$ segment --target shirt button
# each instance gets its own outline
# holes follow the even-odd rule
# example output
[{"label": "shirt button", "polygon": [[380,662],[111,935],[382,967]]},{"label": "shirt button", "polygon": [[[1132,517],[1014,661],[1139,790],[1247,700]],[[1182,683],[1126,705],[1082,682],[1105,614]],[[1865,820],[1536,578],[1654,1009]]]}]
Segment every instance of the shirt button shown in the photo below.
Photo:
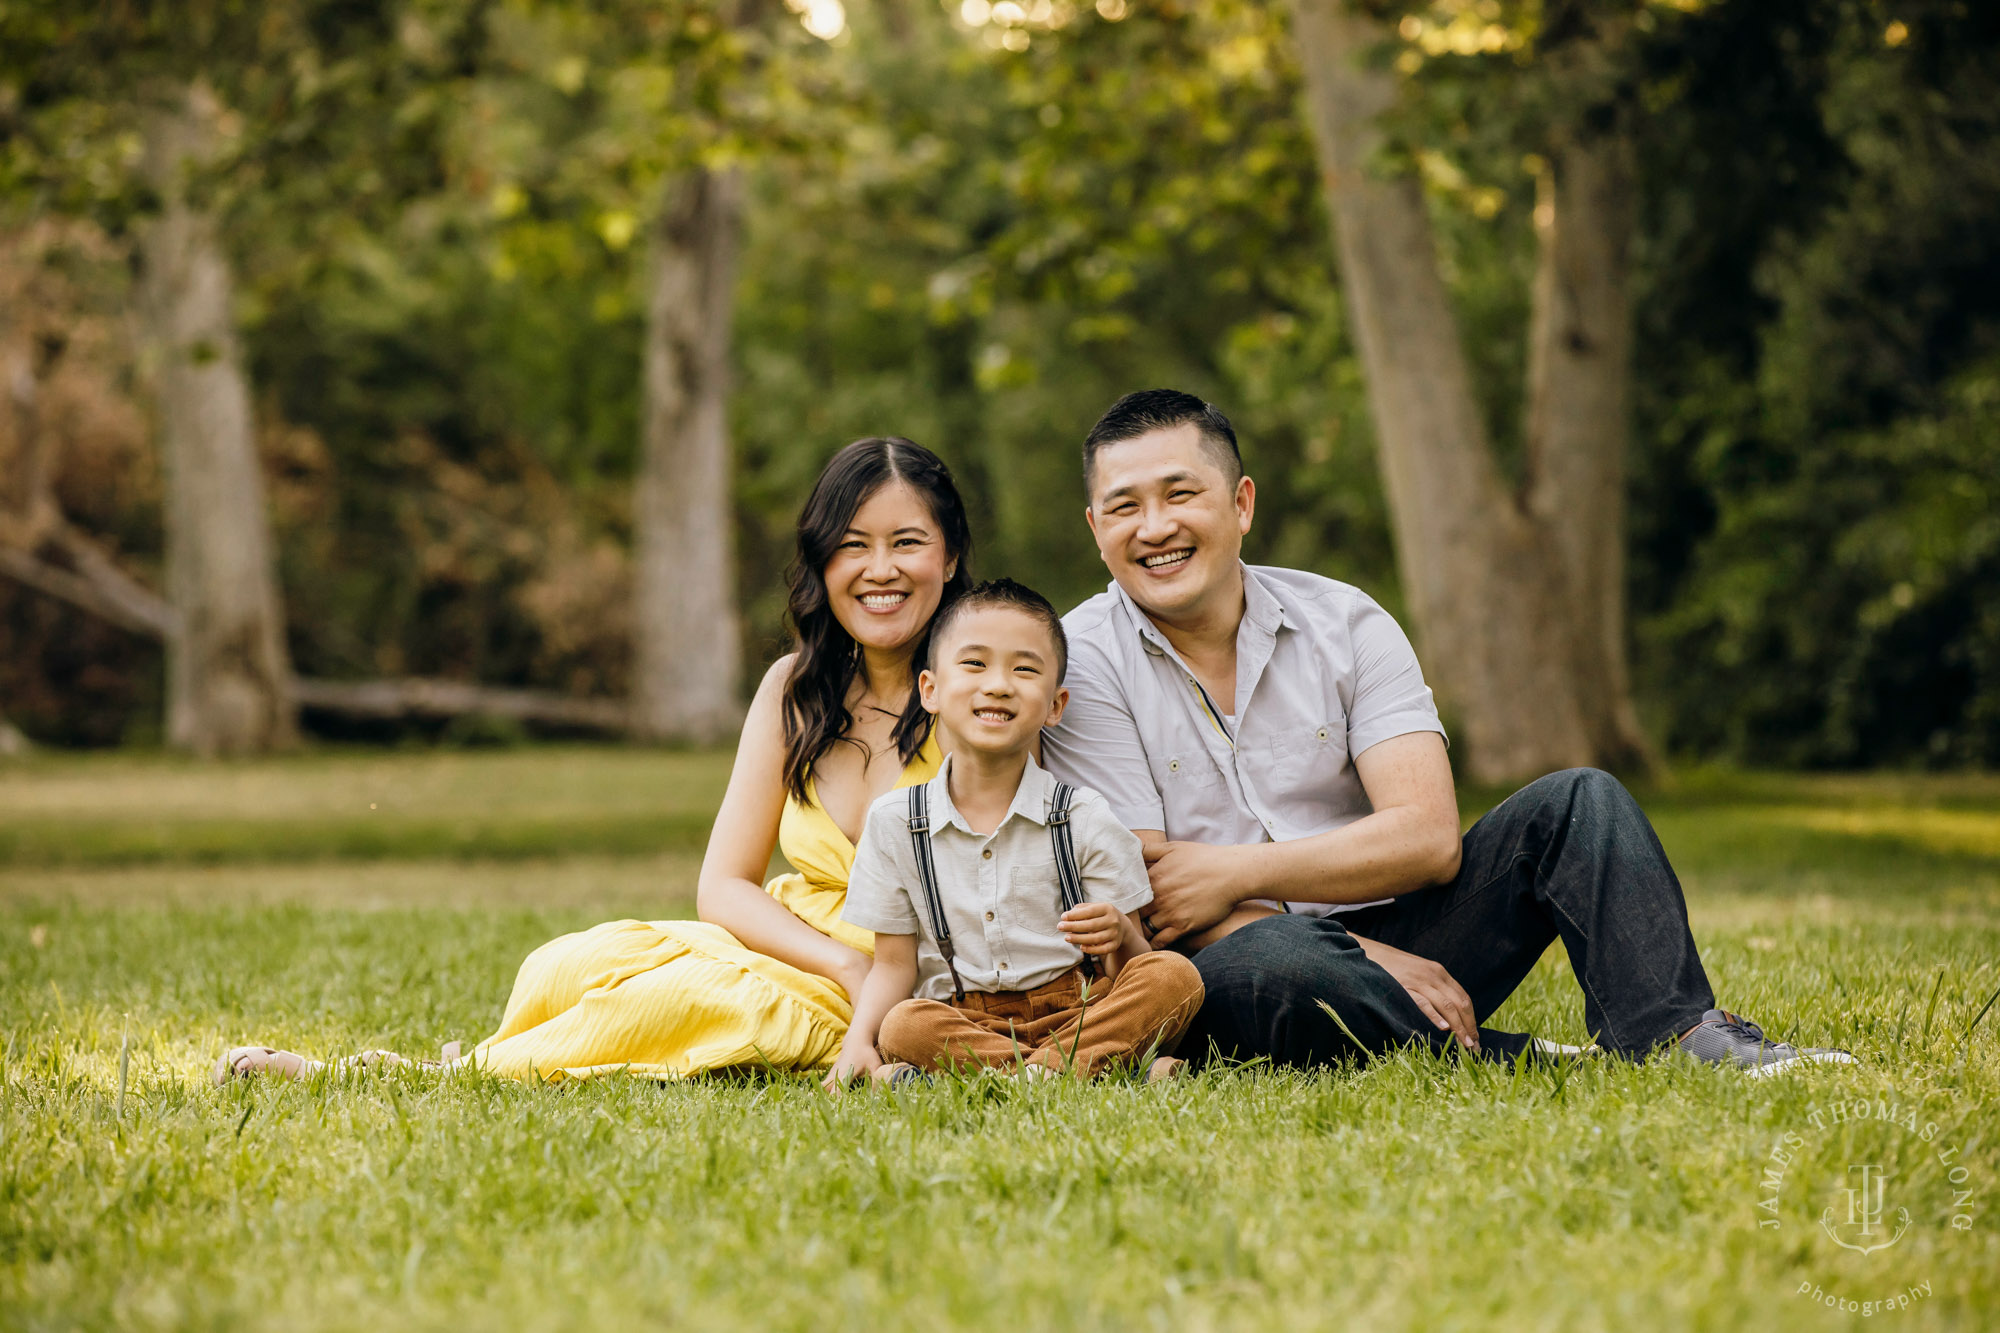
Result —
[{"label": "shirt button", "polygon": [[990,848],[982,851],[982,859],[992,859],[993,853]]},{"label": "shirt button", "polygon": [[995,915],[993,912],[989,911],[984,914],[984,919],[988,922],[994,921]]}]

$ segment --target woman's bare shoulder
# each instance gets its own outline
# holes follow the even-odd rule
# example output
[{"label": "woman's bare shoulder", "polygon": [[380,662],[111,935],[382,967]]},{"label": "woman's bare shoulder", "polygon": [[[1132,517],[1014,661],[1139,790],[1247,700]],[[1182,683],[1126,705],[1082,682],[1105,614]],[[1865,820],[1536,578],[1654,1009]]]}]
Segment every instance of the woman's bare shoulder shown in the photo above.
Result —
[{"label": "woman's bare shoulder", "polygon": [[765,715],[776,716],[781,707],[785,687],[791,676],[798,654],[794,652],[786,654],[773,663],[765,672],[754,694],[750,707],[750,715],[755,716]]},{"label": "woman's bare shoulder", "polygon": [[791,652],[783,655],[773,662],[763,675],[756,693],[759,697],[769,693],[780,693],[792,674],[799,656],[798,652]]}]

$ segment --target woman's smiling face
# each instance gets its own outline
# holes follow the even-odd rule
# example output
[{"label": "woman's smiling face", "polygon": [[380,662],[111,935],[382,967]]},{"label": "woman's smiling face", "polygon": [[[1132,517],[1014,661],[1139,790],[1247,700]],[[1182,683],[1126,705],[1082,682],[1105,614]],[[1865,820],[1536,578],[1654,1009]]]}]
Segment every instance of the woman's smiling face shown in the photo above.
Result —
[{"label": "woman's smiling face", "polygon": [[831,608],[842,627],[863,647],[886,651],[907,647],[918,638],[938,608],[942,592],[957,565],[923,497],[905,483],[890,480],[860,505],[822,572]]}]

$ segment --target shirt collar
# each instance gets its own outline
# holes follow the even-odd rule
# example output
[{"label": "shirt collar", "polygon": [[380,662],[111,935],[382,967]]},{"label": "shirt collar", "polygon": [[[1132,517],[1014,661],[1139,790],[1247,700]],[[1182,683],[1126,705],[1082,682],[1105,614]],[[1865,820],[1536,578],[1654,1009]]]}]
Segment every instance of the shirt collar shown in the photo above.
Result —
[{"label": "shirt collar", "polygon": [[[1039,825],[1045,825],[1055,779],[1030,755],[1014,797],[1000,827],[1017,814]],[[933,812],[932,825],[934,829],[950,823],[974,838],[993,836],[974,832],[952,801],[949,790],[949,777],[953,756],[946,754],[934,779],[930,780],[929,804]]]},{"label": "shirt collar", "polygon": [[[1244,621],[1272,635],[1290,623],[1281,603],[1255,568],[1239,561],[1243,576],[1246,602]],[[1130,628],[1139,637],[1146,652],[1154,656],[1170,656],[1172,651],[1164,635],[1115,578],[1108,587],[1113,598],[1124,611]]]},{"label": "shirt collar", "polygon": [[1246,597],[1245,620],[1275,635],[1278,629],[1288,624],[1283,606],[1259,572],[1246,564],[1243,568]]}]

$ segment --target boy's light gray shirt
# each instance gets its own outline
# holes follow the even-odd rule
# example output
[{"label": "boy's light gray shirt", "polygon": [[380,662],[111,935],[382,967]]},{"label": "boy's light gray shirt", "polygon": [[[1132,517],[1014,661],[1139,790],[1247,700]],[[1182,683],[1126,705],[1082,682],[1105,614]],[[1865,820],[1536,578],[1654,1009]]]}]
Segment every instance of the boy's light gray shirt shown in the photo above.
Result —
[{"label": "boy's light gray shirt", "polygon": [[[1060,934],[1061,892],[1047,816],[1056,780],[1030,758],[1007,815],[990,835],[975,834],[949,799],[950,755],[927,786],[933,857],[960,978],[968,992],[1026,991],[1054,980],[1080,962],[1081,952]],[[950,972],[934,940],[908,828],[908,790],[898,788],[872,803],[853,863],[842,920],[872,932],[919,936],[917,998],[951,1001],[953,994]],[[1071,801],[1071,832],[1086,901],[1109,903],[1122,913],[1133,912],[1153,900],[1139,842],[1098,793],[1079,787]]]},{"label": "boy's light gray shirt", "polygon": [[[1353,758],[1381,741],[1412,732],[1444,732],[1409,639],[1383,608],[1355,587],[1302,571],[1245,565],[1246,610],[1238,631],[1234,726],[1226,720],[1158,629],[1115,582],[1063,618],[1071,652],[1066,682],[1072,696],[1060,726],[1045,733],[1043,758],[1055,775],[1102,792],[1128,829],[1162,829],[1169,840],[1228,845],[1299,839],[1335,829],[1373,813]],[[1322,915],[1360,904],[1293,903],[1293,911]]]}]

